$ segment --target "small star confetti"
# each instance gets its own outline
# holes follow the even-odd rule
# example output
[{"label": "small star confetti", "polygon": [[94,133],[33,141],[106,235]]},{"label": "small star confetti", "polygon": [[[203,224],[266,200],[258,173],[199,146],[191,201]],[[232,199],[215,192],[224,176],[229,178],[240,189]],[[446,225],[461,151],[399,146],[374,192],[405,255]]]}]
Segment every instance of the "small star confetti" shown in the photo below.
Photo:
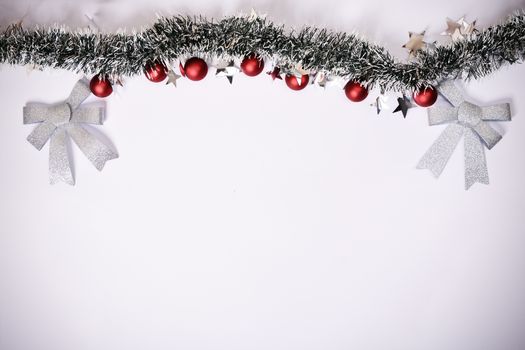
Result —
[{"label": "small star confetti", "polygon": [[465,20],[465,17],[462,17],[456,21],[452,20],[449,18],[446,19],[447,25],[447,29],[440,34],[442,35],[451,37],[453,41],[458,41],[469,38],[477,31],[476,27],[475,29],[476,21],[470,23]]},{"label": "small star confetti", "polygon": [[248,19],[251,23],[252,22],[258,19],[265,19],[267,15],[265,14],[261,14],[257,13],[252,7],[249,17],[248,15]]},{"label": "small star confetti", "polygon": [[240,69],[235,66],[233,61],[230,61],[230,62],[227,66],[219,68],[217,68],[216,75],[218,77],[226,77],[230,83],[231,85],[233,82],[233,76],[239,73]]},{"label": "small star confetti", "polygon": [[406,118],[407,113],[410,108],[414,107],[409,98],[404,95],[401,97],[397,98],[398,105],[394,111],[393,112],[393,113],[402,112],[404,118]]},{"label": "small star confetti", "polygon": [[404,43],[403,48],[405,48],[409,50],[409,57],[413,56],[419,51],[426,47],[427,43],[422,39],[424,39],[425,31],[418,33],[409,32],[409,40],[405,45]]},{"label": "small star confetti", "polygon": [[390,107],[388,103],[389,101],[388,97],[382,93],[376,98],[374,103],[373,103],[369,105],[376,108],[376,111],[378,115],[379,115],[383,109],[389,109]]},{"label": "small star confetti", "polygon": [[266,73],[271,76],[272,80],[278,79],[282,80],[282,78],[280,72],[280,68],[276,67],[271,71]]},{"label": "small star confetti", "polygon": [[326,88],[327,78],[325,73],[323,72],[319,72],[315,74],[315,77],[313,83],[316,84],[321,87]]},{"label": "small star confetti", "polygon": [[176,81],[180,78],[181,78],[181,76],[176,74],[173,70],[170,69],[168,73],[168,79],[166,83],[166,85],[171,84],[169,83],[173,84],[174,87],[177,87]]}]

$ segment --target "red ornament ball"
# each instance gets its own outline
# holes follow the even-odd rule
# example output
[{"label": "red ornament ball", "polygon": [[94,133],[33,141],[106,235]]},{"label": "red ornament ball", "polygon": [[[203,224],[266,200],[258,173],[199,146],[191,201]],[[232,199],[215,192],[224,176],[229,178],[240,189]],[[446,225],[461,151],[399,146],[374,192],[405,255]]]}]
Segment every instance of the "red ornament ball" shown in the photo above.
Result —
[{"label": "red ornament ball", "polygon": [[191,80],[196,81],[202,80],[206,76],[208,71],[208,67],[206,63],[203,59],[196,57],[188,59],[185,63],[184,67],[180,66],[182,74]]},{"label": "red ornament ball", "polygon": [[156,83],[161,82],[167,77],[167,67],[164,65],[160,63],[156,63],[148,65],[147,65],[145,69],[145,74],[147,78],[151,81]]},{"label": "red ornament ball", "polygon": [[425,88],[418,91],[413,94],[413,98],[416,103],[417,104],[422,107],[427,107],[431,106],[436,102],[438,95],[437,90],[433,87],[427,87],[429,88]]},{"label": "red ornament ball", "polygon": [[291,89],[297,91],[304,89],[307,85],[309,81],[309,76],[308,74],[302,75],[300,82],[299,84],[299,80],[295,75],[287,74],[285,77],[285,81],[287,86]]},{"label": "red ornament ball", "polygon": [[368,89],[362,85],[358,82],[354,81],[349,81],[346,85],[344,89],[346,95],[348,99],[354,102],[360,102],[364,100],[368,95]]},{"label": "red ornament ball", "polygon": [[98,97],[103,98],[109,96],[113,91],[112,86],[108,79],[101,78],[100,75],[96,75],[91,79],[90,84],[90,89],[93,94]]},{"label": "red ornament ball", "polygon": [[264,60],[258,57],[254,54],[245,57],[241,63],[241,69],[243,73],[251,77],[257,76],[259,74],[264,70]]}]

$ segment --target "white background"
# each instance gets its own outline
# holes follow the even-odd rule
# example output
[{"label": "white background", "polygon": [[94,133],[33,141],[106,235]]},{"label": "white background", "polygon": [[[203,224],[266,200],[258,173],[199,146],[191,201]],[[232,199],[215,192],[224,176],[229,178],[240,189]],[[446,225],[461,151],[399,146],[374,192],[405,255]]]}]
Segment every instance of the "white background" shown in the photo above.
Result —
[{"label": "white background", "polygon": [[[487,156],[491,186],[476,185],[467,193],[463,188],[463,149],[459,146],[439,180],[414,166],[444,127],[428,127],[425,109],[411,109],[406,120],[388,110],[378,117],[369,105],[378,92],[374,90],[363,104],[350,103],[340,90],[310,88],[297,93],[263,75],[256,78],[236,77],[233,86],[211,74],[201,83],[180,80],[177,88],[148,82],[144,77],[129,78],[107,101],[107,122],[98,129],[110,138],[121,154],[99,174],[77,148],[74,152],[77,186],[48,185],[48,147],[38,153],[25,139],[34,127],[22,125],[22,108],[27,101],[56,102],[64,99],[79,76],[65,71],[26,72],[26,68],[2,66],[0,79],[0,350],[206,349],[261,349],[520,350],[525,348],[525,111],[524,66],[515,65],[465,87],[474,102],[485,104],[510,101],[514,120],[494,125],[505,137]],[[96,1],[70,2],[1,0],[0,23],[4,26],[23,17],[25,25],[63,23],[77,28],[88,24],[85,15],[92,16],[103,30],[148,25],[159,14],[202,14],[219,17],[255,8],[287,26],[315,25],[348,32],[356,29],[403,59],[407,32],[428,29],[429,40],[440,40],[446,17],[478,19],[480,27],[491,25],[525,4],[521,1],[444,0],[431,2],[409,1],[286,0],[256,1]]]}]

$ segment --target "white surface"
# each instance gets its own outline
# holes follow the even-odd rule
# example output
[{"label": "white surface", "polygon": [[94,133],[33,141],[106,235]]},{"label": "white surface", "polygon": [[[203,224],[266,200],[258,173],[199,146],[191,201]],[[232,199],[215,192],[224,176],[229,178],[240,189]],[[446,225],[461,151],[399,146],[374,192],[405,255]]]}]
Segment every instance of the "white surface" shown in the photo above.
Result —
[{"label": "white surface", "polygon": [[[48,149],[37,152],[25,139],[33,127],[22,125],[22,106],[28,101],[56,102],[66,97],[78,76],[60,71],[26,73],[26,69],[3,66],[0,72],[0,196],[0,350],[125,349],[304,349],[402,349],[520,350],[525,348],[525,217],[522,212],[525,205],[525,113],[524,66],[516,65],[467,86],[468,94],[478,103],[512,102],[513,122],[495,126],[505,134],[503,140],[487,154],[491,186],[475,185],[468,193],[463,190],[462,148],[457,149],[439,181],[428,172],[415,169],[415,164],[444,128],[427,126],[425,109],[413,109],[405,120],[388,112],[378,117],[370,106],[375,92],[364,103],[351,104],[340,91],[309,88],[297,94],[265,76],[256,78],[236,77],[234,86],[210,75],[201,83],[180,80],[179,88],[153,84],[140,77],[129,80],[108,101],[108,119],[101,129],[119,149],[120,159],[109,162],[99,174],[76,148],[74,152],[77,186],[48,185]],[[422,5],[417,1],[209,1],[88,2],[1,1],[0,20],[4,25],[25,15],[26,24],[61,22],[77,26],[87,24],[84,14],[92,15],[102,28],[109,31],[125,24],[145,25],[155,18],[153,13],[232,14],[255,7],[269,13],[270,18],[293,26],[307,23],[348,31],[356,28],[402,57],[408,30],[437,34],[444,29],[445,17],[479,18],[480,26],[488,26],[523,5],[523,1],[438,1]]]}]

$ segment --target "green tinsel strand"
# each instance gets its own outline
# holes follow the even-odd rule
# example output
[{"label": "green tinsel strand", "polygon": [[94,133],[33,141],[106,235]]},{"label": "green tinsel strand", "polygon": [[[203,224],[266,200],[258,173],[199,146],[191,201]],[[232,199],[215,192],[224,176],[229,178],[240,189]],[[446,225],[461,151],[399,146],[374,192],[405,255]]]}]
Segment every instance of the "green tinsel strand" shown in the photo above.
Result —
[{"label": "green tinsel strand", "polygon": [[504,65],[522,61],[525,55],[525,14],[520,11],[511,16],[503,23],[489,28],[468,39],[418,52],[413,61],[407,63],[395,60],[384,47],[367,42],[354,34],[340,33],[312,27],[307,27],[297,32],[286,29],[262,18],[253,19],[238,17],[228,17],[216,22],[200,17],[196,18],[179,16],[159,19],[153,26],[135,34],[103,34],[88,32],[71,32],[57,28],[27,30],[18,25],[10,26],[0,34],[0,62],[16,65],[33,65],[37,67],[59,68],[87,74],[104,74],[116,76],[130,76],[142,73],[145,66],[150,62],[159,61],[169,64],[179,58],[197,55],[201,56],[240,57],[253,53],[276,59],[283,72],[291,71],[298,63],[305,69],[358,80],[369,87],[378,86],[384,90],[413,91],[423,86],[432,85],[446,78],[478,79],[495,71]]}]

